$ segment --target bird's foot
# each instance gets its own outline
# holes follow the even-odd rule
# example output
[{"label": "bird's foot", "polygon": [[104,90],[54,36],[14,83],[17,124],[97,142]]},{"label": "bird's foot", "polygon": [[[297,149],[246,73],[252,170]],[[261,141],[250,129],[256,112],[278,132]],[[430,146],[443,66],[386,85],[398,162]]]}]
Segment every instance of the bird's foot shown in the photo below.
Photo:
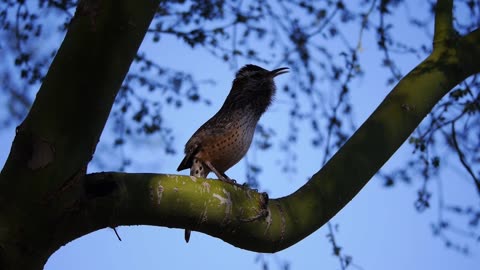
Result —
[{"label": "bird's foot", "polygon": [[228,183],[232,185],[234,185],[238,187],[245,188],[245,187],[247,188],[249,187],[244,184],[240,184],[234,179],[228,178],[229,177],[225,178],[220,178],[218,179],[224,182]]},{"label": "bird's foot", "polygon": [[212,171],[213,171],[218,178],[220,180],[227,183],[234,185],[240,186],[237,182],[236,180],[230,178],[224,173],[217,170],[209,161],[205,161],[205,165]]},{"label": "bird's foot", "polygon": [[258,189],[254,188],[251,188],[249,184],[246,182],[242,184],[242,186],[244,189],[248,189],[252,190],[256,192],[258,192]]}]

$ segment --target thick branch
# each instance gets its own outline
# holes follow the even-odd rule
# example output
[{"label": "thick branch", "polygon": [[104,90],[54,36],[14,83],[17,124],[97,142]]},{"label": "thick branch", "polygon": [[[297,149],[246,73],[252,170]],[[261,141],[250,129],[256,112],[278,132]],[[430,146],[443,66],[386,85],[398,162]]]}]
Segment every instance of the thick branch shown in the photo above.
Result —
[{"label": "thick branch", "polygon": [[116,95],[152,19],[159,1],[103,0],[81,0],[66,36],[47,74],[28,115],[19,127],[8,159],[0,175],[0,269],[40,269],[49,256],[61,245],[55,237],[57,222],[63,218],[65,209],[75,206],[82,194],[81,182],[107,119]]},{"label": "thick branch", "polygon": [[124,225],[136,225],[140,224],[184,228],[201,231],[220,238],[241,241],[243,246],[249,246],[253,250],[256,242],[244,232],[255,231],[259,234],[268,230],[268,222],[265,222],[267,204],[268,199],[264,195],[245,187],[233,185],[220,181],[209,180],[187,176],[152,174],[134,174],[109,172],[88,175],[85,180],[87,199],[82,202],[83,207],[79,209],[74,209],[68,214],[69,218],[64,220],[58,227],[63,233],[65,243],[83,235],[102,228]]},{"label": "thick branch", "polygon": [[[431,55],[404,77],[368,119],[324,167],[304,186],[292,195],[279,199],[279,203],[285,208],[284,212],[288,213],[286,229],[286,235],[293,237],[284,237],[283,243],[284,248],[293,244],[314,231],[324,224],[348,203],[395,152],[431,110],[436,103],[453,87],[480,70],[480,62],[473,62],[470,58],[480,52],[480,38],[479,31],[477,30],[459,39],[455,47],[451,47],[447,50],[435,50]],[[287,235],[293,230],[293,235]]]}]

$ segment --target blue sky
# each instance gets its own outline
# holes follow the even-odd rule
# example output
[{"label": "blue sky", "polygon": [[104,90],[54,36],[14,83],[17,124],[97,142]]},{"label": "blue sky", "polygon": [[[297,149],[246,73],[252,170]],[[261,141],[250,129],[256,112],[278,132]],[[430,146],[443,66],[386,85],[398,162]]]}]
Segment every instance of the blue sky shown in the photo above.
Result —
[{"label": "blue sky", "polygon": [[[374,177],[360,193],[341,211],[331,221],[340,227],[335,237],[345,253],[353,256],[353,262],[363,269],[475,269],[480,261],[478,244],[471,246],[472,254],[465,256],[444,247],[443,242],[433,236],[429,224],[437,218],[435,206],[420,215],[413,207],[417,186],[398,185],[392,189],[385,189],[380,181]],[[45,270],[76,269],[201,269],[261,269],[261,265],[255,262],[258,253],[238,249],[220,240],[194,231],[190,243],[186,244],[183,239],[183,230],[148,226],[131,226],[117,228],[123,241],[119,242],[111,229],[106,229],[87,235],[64,246],[49,259]],[[167,108],[164,113],[166,122],[174,129],[175,143],[179,150],[195,130],[218,110],[228,93],[235,72],[223,61],[200,49],[192,49],[171,37],[162,38],[159,44],[143,43],[141,50],[147,51],[165,66],[192,73],[199,79],[216,79],[216,85],[209,85],[200,91],[212,101],[212,106],[198,105],[185,106],[179,111]],[[392,87],[386,85],[386,70],[379,67],[382,59],[371,33],[366,33],[363,38],[363,48],[359,55],[367,74],[353,83],[352,101],[354,105],[356,125],[360,125],[384,98]],[[299,148],[298,175],[283,175],[271,156],[279,155],[278,151],[260,152],[248,152],[248,158],[264,165],[264,172],[260,177],[261,191],[267,191],[272,198],[283,196],[293,192],[305,183],[306,179],[320,168],[319,150],[300,143]],[[273,255],[267,254],[262,257],[268,261],[272,269],[277,269],[278,262],[289,261],[291,269],[340,269],[338,259],[332,256],[332,248],[326,237],[328,230],[326,225],[294,246]],[[165,156],[158,145],[158,138],[153,137],[141,142],[142,147],[126,147],[126,155],[142,156],[126,171],[131,172],[147,172],[174,173],[182,156]],[[440,177],[449,196],[456,201],[474,201],[476,193],[464,179],[465,173],[447,169]],[[288,111],[285,104],[287,100],[279,96],[262,119],[262,123],[279,123],[275,127],[281,134],[284,116]],[[405,26],[405,15],[400,14],[395,17],[395,28],[399,37],[408,40],[423,41],[425,37],[422,31],[413,31]],[[6,159],[14,133],[14,127],[0,131],[0,165]],[[412,151],[410,145],[404,145],[388,162],[384,168],[397,168]],[[408,56],[398,60],[404,74],[420,62],[421,58]],[[241,162],[228,172],[228,176],[243,181],[245,172],[245,163]],[[109,147],[113,139],[109,128],[113,123],[108,122],[98,149]],[[276,79],[279,86],[288,81],[291,74],[285,74]],[[102,170],[116,170],[114,164]],[[92,164],[90,172],[101,169]],[[263,66],[270,69],[278,68],[274,66]],[[157,147],[159,152],[151,151]]]}]

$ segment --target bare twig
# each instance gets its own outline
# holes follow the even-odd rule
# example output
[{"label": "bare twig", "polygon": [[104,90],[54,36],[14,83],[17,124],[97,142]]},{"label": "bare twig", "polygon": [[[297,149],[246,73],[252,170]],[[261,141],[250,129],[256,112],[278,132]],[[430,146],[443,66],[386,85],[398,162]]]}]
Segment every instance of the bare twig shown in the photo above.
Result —
[{"label": "bare twig", "polygon": [[477,177],[473,171],[471,167],[465,159],[465,155],[464,154],[461,150],[460,148],[456,137],[455,122],[452,122],[451,127],[452,136],[451,136],[453,144],[455,148],[460,161],[463,166],[471,176],[474,183],[476,187],[478,193],[480,196],[480,181]]}]

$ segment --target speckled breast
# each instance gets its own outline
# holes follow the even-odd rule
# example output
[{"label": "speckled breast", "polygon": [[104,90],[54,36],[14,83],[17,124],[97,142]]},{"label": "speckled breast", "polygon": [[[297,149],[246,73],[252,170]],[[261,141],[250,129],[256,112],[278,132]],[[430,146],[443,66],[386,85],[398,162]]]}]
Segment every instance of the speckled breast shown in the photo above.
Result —
[{"label": "speckled breast", "polygon": [[247,152],[251,144],[257,122],[252,119],[242,119],[245,121],[234,121],[227,124],[223,130],[222,134],[215,134],[216,139],[205,149],[213,166],[219,171],[224,172],[240,161]]}]

